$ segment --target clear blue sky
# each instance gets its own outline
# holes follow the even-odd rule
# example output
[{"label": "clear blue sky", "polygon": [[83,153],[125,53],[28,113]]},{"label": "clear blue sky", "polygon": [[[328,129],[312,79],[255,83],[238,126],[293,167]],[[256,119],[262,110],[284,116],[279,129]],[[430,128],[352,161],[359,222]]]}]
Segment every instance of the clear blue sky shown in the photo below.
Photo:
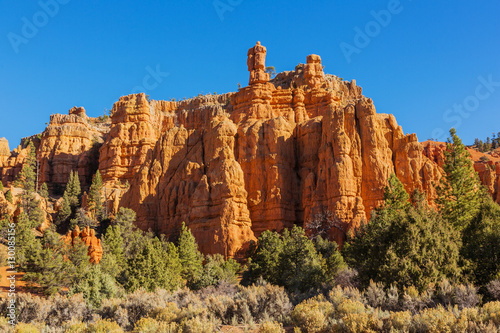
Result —
[{"label": "clear blue sky", "polygon": [[[465,1],[393,0],[373,1],[283,1],[279,0],[135,1],[60,0],[18,1],[2,0],[0,4],[0,106],[2,123],[0,134],[9,140],[11,149],[18,145],[20,138],[41,132],[52,113],[66,113],[72,106],[84,106],[91,117],[101,115],[122,95],[128,94],[142,86],[150,71],[161,71],[156,80],[148,79],[146,93],[155,99],[183,98],[210,92],[222,93],[237,90],[237,84],[247,85],[246,51],[259,40],[268,48],[267,65],[274,65],[277,71],[291,70],[309,54],[321,54],[326,72],[348,79],[355,79],[364,89],[364,94],[372,98],[379,113],[393,113],[406,133],[416,133],[421,141],[431,137],[446,137],[433,130],[442,129],[445,133],[454,125],[465,143],[471,143],[475,137],[483,138],[500,130],[500,6],[499,0]],[[373,14],[389,8],[379,19],[378,24]],[[359,30],[370,33],[364,40],[360,37]],[[347,47],[353,52],[346,57]]]}]

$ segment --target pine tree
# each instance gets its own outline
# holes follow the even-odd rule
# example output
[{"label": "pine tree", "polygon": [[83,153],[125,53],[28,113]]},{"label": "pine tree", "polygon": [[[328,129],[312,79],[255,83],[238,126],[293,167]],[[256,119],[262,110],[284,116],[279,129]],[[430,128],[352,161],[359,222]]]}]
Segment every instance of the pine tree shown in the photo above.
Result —
[{"label": "pine tree", "polygon": [[3,191],[4,189],[3,183],[0,181],[0,191]]},{"label": "pine tree", "polygon": [[13,203],[13,198],[12,194],[10,190],[9,190],[5,193],[5,197],[8,202]]},{"label": "pine tree", "polygon": [[467,228],[463,233],[463,246],[460,252],[466,260],[471,263],[468,272],[472,282],[480,286],[485,286],[489,281],[500,278],[500,207],[489,196],[482,204],[478,214],[474,218]]},{"label": "pine tree", "polygon": [[203,267],[203,256],[198,250],[198,246],[194,237],[189,229],[185,225],[183,221],[178,243],[179,257],[182,267],[182,274],[183,278],[187,280],[188,285],[192,285],[196,280],[199,276],[202,271]]},{"label": "pine tree", "polygon": [[101,270],[101,265],[94,265],[89,271],[85,273],[81,280],[70,289],[69,296],[79,293],[82,293],[85,300],[94,308],[99,308],[103,299],[109,299],[115,297],[117,294],[119,289],[113,277]]},{"label": "pine tree", "polygon": [[435,212],[424,205],[419,205],[415,208],[407,203],[407,196],[399,195],[399,202],[394,202],[390,196],[386,199],[393,204],[387,204],[373,214],[369,223],[364,225],[351,235],[342,250],[346,262],[358,271],[362,287],[367,287],[371,280],[384,283],[386,287],[394,284],[402,291],[405,287],[414,286],[421,291],[427,288],[429,284],[436,283],[445,278],[456,280],[460,278],[459,253],[460,235]]},{"label": "pine tree", "polygon": [[80,198],[81,190],[78,174],[78,172],[71,171],[69,179],[67,184],[66,189],[63,195],[63,201],[62,205],[58,218],[59,224],[65,223],[73,218],[75,214],[77,209],[80,205],[79,196]]},{"label": "pine tree", "polygon": [[492,147],[491,140],[488,136],[486,142],[484,145],[484,149],[486,152],[491,150]]},{"label": "pine tree", "polygon": [[403,185],[393,172],[388,179],[388,184],[385,188],[384,193],[384,207],[391,211],[396,211],[405,209],[410,205],[409,196],[405,189]]},{"label": "pine tree", "polygon": [[[244,274],[244,283],[251,284],[262,278],[270,283],[283,286],[290,291],[303,291],[319,287],[324,283],[332,282],[337,272],[345,267],[344,263],[334,244],[315,243],[306,236],[305,232],[302,228],[295,226],[290,230],[285,230],[282,236],[275,232],[265,231],[258,239],[257,246],[253,251],[248,263],[248,269]],[[317,237],[314,241],[318,242],[321,237]]]},{"label": "pine tree", "polygon": [[35,171],[36,165],[36,153],[34,145],[32,141],[30,141],[28,147],[29,149],[28,154],[23,164],[23,166],[15,182],[16,186],[22,186],[27,193],[32,193],[35,189],[35,185],[36,175]]},{"label": "pine tree", "polygon": [[49,197],[48,188],[46,183],[43,183],[41,186],[39,193],[40,195],[41,196],[46,199]]},{"label": "pine tree", "polygon": [[91,186],[89,191],[88,202],[88,208],[94,217],[94,218],[99,220],[101,218],[103,210],[102,196],[102,192],[103,186],[102,179],[98,169],[93,178]]},{"label": "pine tree", "polygon": [[484,196],[483,188],[480,182],[479,177],[474,168],[468,152],[453,128],[450,130],[451,140],[448,139],[447,149],[445,152],[444,174],[437,189],[438,197],[436,201],[443,217],[457,229],[460,231],[466,228],[479,209],[481,201]]},{"label": "pine tree", "polygon": [[16,242],[17,250],[16,248],[17,256],[16,261],[22,268],[27,260],[30,254],[33,250],[36,245],[36,242],[34,230],[33,231],[34,226],[31,222],[28,215],[24,211],[17,217],[16,230]]},{"label": "pine tree", "polygon": [[168,244],[166,252],[162,244],[157,237],[151,239],[145,238],[141,250],[135,253],[135,255],[128,260],[127,271],[128,280],[124,287],[129,291],[134,291],[140,288],[150,291],[154,291],[158,288],[169,290],[175,290],[183,285],[181,274],[181,266],[177,249],[172,243]]},{"label": "pine tree", "polygon": [[480,140],[478,144],[478,151],[483,152],[485,151],[484,146],[484,144],[482,140]]}]

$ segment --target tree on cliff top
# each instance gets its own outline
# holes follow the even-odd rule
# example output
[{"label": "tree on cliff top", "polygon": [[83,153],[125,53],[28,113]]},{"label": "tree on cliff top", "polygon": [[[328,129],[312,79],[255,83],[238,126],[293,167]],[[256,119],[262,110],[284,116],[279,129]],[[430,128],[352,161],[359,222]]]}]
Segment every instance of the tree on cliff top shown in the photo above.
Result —
[{"label": "tree on cliff top", "polygon": [[460,231],[467,227],[471,221],[478,213],[481,203],[484,198],[485,194],[477,173],[474,169],[472,161],[468,152],[459,137],[457,136],[454,127],[450,131],[451,138],[448,139],[447,148],[445,152],[444,170],[444,174],[437,189],[438,196],[437,203],[443,218],[453,225],[456,229]]}]

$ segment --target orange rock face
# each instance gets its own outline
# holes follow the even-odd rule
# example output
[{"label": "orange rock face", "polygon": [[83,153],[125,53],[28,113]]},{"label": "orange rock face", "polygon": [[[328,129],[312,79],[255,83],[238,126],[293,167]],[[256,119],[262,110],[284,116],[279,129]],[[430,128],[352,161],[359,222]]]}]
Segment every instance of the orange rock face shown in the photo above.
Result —
[{"label": "orange rock face", "polygon": [[63,241],[74,246],[76,241],[82,241],[88,248],[88,254],[90,263],[98,264],[101,259],[102,259],[103,251],[101,244],[101,240],[95,236],[95,230],[91,229],[87,226],[81,232],[77,225],[73,231],[68,231],[67,235],[63,237]]},{"label": "orange rock face", "polygon": [[39,169],[39,184],[47,183],[49,189],[57,193],[62,194],[69,177],[71,171],[78,171],[81,184],[83,188],[90,186],[93,175],[98,168],[99,148],[109,130],[109,124],[99,122],[96,118],[90,118],[86,116],[84,108],[80,108],[74,107],[69,111],[69,115],[55,114],[51,116],[49,125],[42,134],[40,146],[38,150]]},{"label": "orange rock face", "polygon": [[[500,204],[500,157],[496,151],[487,153],[483,153],[471,148],[467,148],[468,151],[474,163],[474,168],[478,174],[483,185],[495,201]],[[427,141],[423,143],[424,147],[424,154],[436,163],[441,167],[443,166],[445,157],[444,152],[446,149],[446,143]]]},{"label": "orange rock face", "polygon": [[13,150],[12,152],[8,150],[9,148],[7,140],[2,138],[4,140],[0,140],[0,179],[5,186],[9,186],[13,184],[18,174],[21,170],[28,153],[28,148],[20,146]]},{"label": "orange rock face", "polygon": [[[395,173],[410,193],[416,190],[425,192],[431,201],[436,195],[433,184],[438,183],[442,173],[444,144],[419,143],[415,134],[405,134],[392,115],[377,114],[372,100],[363,96],[355,81],[348,82],[324,72],[319,55],[308,55],[306,64],[299,64],[294,70],[280,73],[272,81],[265,71],[266,48],[258,43],[248,51],[249,85],[234,93],[202,96],[178,102],[149,100],[144,93],[124,96],[113,106],[110,125],[87,117],[83,108],[72,108],[69,115],[53,115],[38,147],[41,179],[53,187],[65,184],[71,170],[79,171],[81,183],[88,186],[96,167],[96,143],[104,142],[98,153],[99,169],[102,176],[108,212],[115,213],[121,204],[137,212],[137,225],[144,230],[150,229],[171,237],[177,236],[183,221],[191,229],[203,253],[221,253],[228,257],[243,256],[249,244],[265,230],[281,230],[296,224],[306,226],[318,214],[333,216],[337,224],[329,234],[341,244],[348,232],[369,217],[371,211],[382,203],[384,188],[391,173]],[[500,166],[496,161],[486,163],[477,160],[475,168],[493,196],[500,202],[499,182]],[[8,152],[0,140],[0,171],[3,180],[12,178],[23,159],[23,150]],[[77,234],[96,250],[88,251],[98,263],[102,251],[91,230]]]},{"label": "orange rock face", "polygon": [[[258,43],[248,53],[249,85],[232,94],[202,97],[183,102],[172,102],[162,109],[155,101],[148,102],[143,95],[131,95],[123,98],[114,106],[112,131],[101,151],[101,171],[110,182],[113,177],[130,179],[130,188],[124,195],[120,203],[137,211],[138,225],[145,230],[149,228],[168,235],[176,235],[183,221],[191,228],[203,252],[237,256],[264,230],[281,230],[294,224],[306,225],[316,213],[331,211],[341,226],[330,233],[341,244],[348,231],[358,226],[383,199],[383,191],[390,173],[395,172],[409,191],[417,189],[433,195],[433,184],[440,176],[439,166],[426,156],[415,135],[405,135],[393,116],[376,113],[373,102],[363,96],[355,81],[347,82],[323,73],[320,56],[307,56],[307,64],[297,66],[294,72],[281,73],[271,81],[265,71],[266,48]],[[143,144],[131,137],[137,128],[144,128]]]}]

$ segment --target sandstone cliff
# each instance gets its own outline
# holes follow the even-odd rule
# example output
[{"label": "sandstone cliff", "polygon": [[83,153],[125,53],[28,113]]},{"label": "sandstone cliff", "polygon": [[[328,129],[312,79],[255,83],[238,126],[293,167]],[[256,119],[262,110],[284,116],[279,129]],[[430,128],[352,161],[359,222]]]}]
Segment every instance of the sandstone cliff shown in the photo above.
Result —
[{"label": "sandstone cliff", "polygon": [[332,212],[337,224],[331,234],[341,243],[350,229],[358,226],[383,199],[383,189],[391,172],[395,172],[409,191],[416,189],[427,192],[431,198],[435,195],[432,183],[440,178],[439,166],[423,154],[423,147],[414,135],[405,135],[392,115],[377,114],[371,99],[365,98],[354,81],[348,82],[324,73],[320,56],[307,56],[307,64],[297,66],[295,71],[280,73],[273,81],[265,71],[266,48],[259,43],[248,51],[249,85],[232,94],[202,97],[182,102],[148,102],[143,94],[122,97],[113,109],[111,134],[101,150],[101,170],[109,183],[117,179],[130,179],[130,187],[120,203],[137,211],[139,226],[143,229],[151,229],[174,236],[183,221],[190,227],[204,252],[217,252],[232,256],[237,255],[264,230],[281,230],[294,224],[307,224],[316,213]]},{"label": "sandstone cliff", "polygon": [[86,116],[84,107],[79,108],[75,107],[70,110],[68,115],[57,114],[51,115],[50,123],[42,134],[40,146],[37,153],[37,157],[39,162],[39,184],[46,183],[51,191],[61,195],[69,178],[70,171],[78,171],[79,176],[82,187],[86,188],[90,185],[92,178],[98,167],[99,151],[100,146],[109,130],[109,123],[99,121],[97,118],[90,118]]},{"label": "sandstone cliff", "polygon": [[[84,188],[88,186],[97,167],[102,175],[108,212],[114,214],[120,205],[132,208],[137,212],[137,225],[144,230],[149,229],[175,237],[183,221],[191,229],[203,252],[242,256],[249,244],[265,230],[279,230],[297,224],[307,226],[317,213],[334,218],[331,236],[341,244],[350,230],[357,227],[383,199],[383,190],[390,174],[394,172],[410,193],[416,190],[425,192],[431,201],[436,195],[433,185],[438,182],[442,172],[444,144],[434,143],[420,144],[415,134],[405,134],[393,115],[377,114],[372,100],[362,95],[362,90],[353,79],[349,82],[324,73],[320,55],[310,55],[292,71],[283,72],[271,79],[265,69],[266,48],[258,43],[248,51],[249,85],[232,93],[202,96],[182,101],[155,101],[142,94],[123,96],[113,106],[110,123],[87,117],[83,108],[72,108],[68,115],[53,115],[37,146],[37,155],[40,162],[40,183],[47,182],[52,192],[64,186],[71,170],[78,171]],[[0,140],[0,174],[5,181],[12,181],[21,166],[26,153],[21,147],[9,153],[5,141]],[[499,180],[500,166],[497,160],[485,161],[474,157],[476,170],[492,195],[500,202]]]}]

